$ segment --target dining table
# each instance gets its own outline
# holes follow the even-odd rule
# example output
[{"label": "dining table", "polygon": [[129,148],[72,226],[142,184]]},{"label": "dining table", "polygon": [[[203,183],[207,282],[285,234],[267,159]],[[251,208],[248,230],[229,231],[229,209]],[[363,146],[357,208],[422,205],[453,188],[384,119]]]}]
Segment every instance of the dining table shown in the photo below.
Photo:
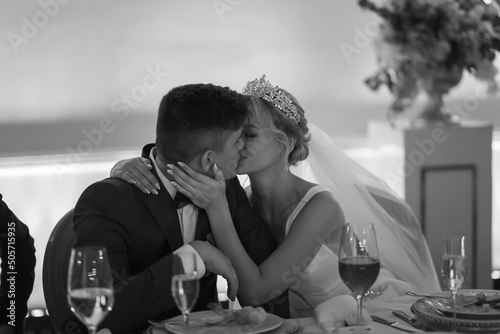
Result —
[{"label": "dining table", "polygon": [[[320,334],[329,333],[317,322],[316,317],[312,317],[281,319],[279,325],[274,328],[267,330],[252,330],[252,328],[243,326],[231,328],[223,328],[211,327],[194,330],[187,329],[170,331],[161,325],[152,325],[148,330],[146,334],[197,334],[201,333],[205,334],[220,333],[244,333],[248,334],[255,333],[280,334]],[[411,305],[420,298],[416,297],[406,296],[402,296],[397,298],[389,300],[373,300],[365,303],[367,310],[371,316],[376,315],[395,322],[415,332],[426,332],[413,327],[409,324],[394,315],[392,311],[401,310],[412,316]],[[339,333],[349,333],[396,334],[409,333],[407,331],[393,327],[389,325],[373,321],[367,326],[370,330],[357,330],[354,328],[346,327],[336,332]],[[200,320],[207,316],[207,312],[213,311],[194,312],[189,316],[192,321]],[[445,332],[438,332],[434,331],[435,334]]]},{"label": "dining table", "polygon": [[[412,316],[411,305],[420,298],[409,296],[402,296],[388,300],[378,299],[369,300],[364,303],[364,308],[369,312],[371,316],[380,316],[384,319],[397,322],[396,323],[413,330],[418,333],[420,331],[407,323],[395,316],[391,311],[400,310]],[[291,329],[299,327],[302,328],[301,333],[322,334],[327,333],[318,323],[315,317],[308,317],[306,318],[297,318],[287,319],[283,321],[283,325],[276,329],[268,333],[271,334],[287,334]],[[367,326],[370,328],[369,333],[376,334],[388,334],[407,333],[409,332],[378,322],[373,321]],[[345,328],[339,332],[357,333],[355,331],[347,331],[348,328]]]}]

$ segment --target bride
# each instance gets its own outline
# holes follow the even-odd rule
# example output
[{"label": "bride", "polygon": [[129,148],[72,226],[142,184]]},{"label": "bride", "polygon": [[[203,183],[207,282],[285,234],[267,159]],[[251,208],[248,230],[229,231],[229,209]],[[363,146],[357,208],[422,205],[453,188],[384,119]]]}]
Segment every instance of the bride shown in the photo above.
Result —
[{"label": "bride", "polygon": [[[243,91],[248,98],[252,116],[243,129],[244,147],[240,153],[238,174],[247,174],[250,181],[248,192],[251,203],[261,213],[279,247],[258,267],[246,253],[237,236],[227,205],[224,178],[218,167],[214,166],[215,179],[196,172],[185,164],[169,165],[175,180],[174,186],[207,212],[216,245],[231,260],[239,279],[238,299],[242,305],[258,305],[289,290],[291,317],[313,316],[315,307],[326,300],[339,295],[349,294],[350,290],[341,280],[338,269],[338,251],[342,224],[351,221],[369,221],[374,223],[379,247],[381,270],[372,290],[388,287],[381,298],[392,298],[410,290],[429,293],[439,291],[440,287],[428,248],[418,222],[408,205],[393,192],[385,183],[335,148],[329,136],[306,120],[303,109],[295,98],[285,90],[272,85],[263,77],[247,83]],[[136,158],[116,163],[111,175],[134,183],[142,189],[152,184],[143,177],[154,178],[147,168],[147,159]]]}]

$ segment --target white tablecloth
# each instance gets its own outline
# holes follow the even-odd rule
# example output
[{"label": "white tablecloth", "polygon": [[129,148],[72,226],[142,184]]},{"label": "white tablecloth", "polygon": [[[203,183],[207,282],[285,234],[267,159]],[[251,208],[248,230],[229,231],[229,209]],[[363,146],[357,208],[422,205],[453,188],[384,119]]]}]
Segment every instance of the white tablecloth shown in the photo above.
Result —
[{"label": "white tablecloth", "polygon": [[[411,305],[419,298],[407,296],[403,296],[392,300],[378,300],[376,299],[365,302],[363,307],[368,310],[371,315],[379,315],[385,318],[393,320],[403,325],[410,327],[411,326],[392,314],[392,310],[402,310],[409,314],[412,314],[410,309]],[[302,333],[307,334],[325,333],[317,323],[315,318],[299,318],[297,319],[287,319],[281,327],[273,331],[269,332],[269,334],[285,334],[291,328],[298,325],[305,327]],[[373,322],[370,326],[371,330],[370,333],[377,334],[395,334],[408,333],[384,324]]]},{"label": "white tablecloth", "polygon": [[[418,298],[406,296],[389,301],[377,300],[376,299],[365,303],[366,309],[372,314],[377,314],[396,321],[409,327],[412,327],[392,314],[392,310],[403,310],[409,314],[411,314],[410,307]],[[281,326],[265,333],[272,334],[286,334],[293,328],[300,325],[303,329],[300,334],[324,334],[326,333],[318,324],[314,317],[304,318],[285,319]],[[370,334],[397,334],[408,333],[384,324],[373,322],[370,326],[371,329]],[[167,330],[160,327],[151,327],[146,334],[171,334]],[[190,319],[195,319],[199,318],[197,313],[193,313]],[[245,331],[247,334],[251,333],[251,331]],[[433,332],[435,334],[437,334],[441,332]]]}]

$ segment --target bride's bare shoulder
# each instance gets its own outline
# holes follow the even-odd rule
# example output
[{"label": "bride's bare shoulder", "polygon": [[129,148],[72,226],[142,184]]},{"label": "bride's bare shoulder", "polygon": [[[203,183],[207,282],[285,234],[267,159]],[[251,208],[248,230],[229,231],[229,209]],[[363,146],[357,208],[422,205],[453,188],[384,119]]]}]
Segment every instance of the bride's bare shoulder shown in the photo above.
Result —
[{"label": "bride's bare shoulder", "polygon": [[299,196],[300,198],[304,198],[309,191],[313,188],[318,187],[318,190],[321,190],[311,196],[308,201],[305,208],[310,208],[313,210],[319,210],[333,214],[337,215],[337,214],[342,212],[340,205],[337,201],[334,196],[327,188],[322,186],[302,179],[297,187]]},{"label": "bride's bare shoulder", "polygon": [[336,202],[336,201],[332,193],[325,187],[312,182],[307,181],[303,179],[300,179],[298,188],[300,193],[304,196],[313,188],[318,187],[320,191],[319,191],[312,197],[319,197],[328,198]]}]

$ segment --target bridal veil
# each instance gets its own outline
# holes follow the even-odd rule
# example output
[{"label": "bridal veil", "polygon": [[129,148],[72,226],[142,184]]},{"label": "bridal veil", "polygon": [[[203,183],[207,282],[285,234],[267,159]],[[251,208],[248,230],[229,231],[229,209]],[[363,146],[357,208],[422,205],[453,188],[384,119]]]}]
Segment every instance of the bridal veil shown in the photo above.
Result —
[{"label": "bridal veil", "polygon": [[311,136],[309,143],[309,157],[291,169],[293,173],[305,179],[327,187],[331,191],[343,210],[347,222],[352,221],[366,221],[374,223],[376,232],[379,250],[381,267],[387,269],[398,279],[411,284],[416,291],[430,293],[441,290],[428,246],[419,223],[409,205],[401,198],[382,180],[357,163],[336,147],[330,137],[314,124],[308,123]]}]

